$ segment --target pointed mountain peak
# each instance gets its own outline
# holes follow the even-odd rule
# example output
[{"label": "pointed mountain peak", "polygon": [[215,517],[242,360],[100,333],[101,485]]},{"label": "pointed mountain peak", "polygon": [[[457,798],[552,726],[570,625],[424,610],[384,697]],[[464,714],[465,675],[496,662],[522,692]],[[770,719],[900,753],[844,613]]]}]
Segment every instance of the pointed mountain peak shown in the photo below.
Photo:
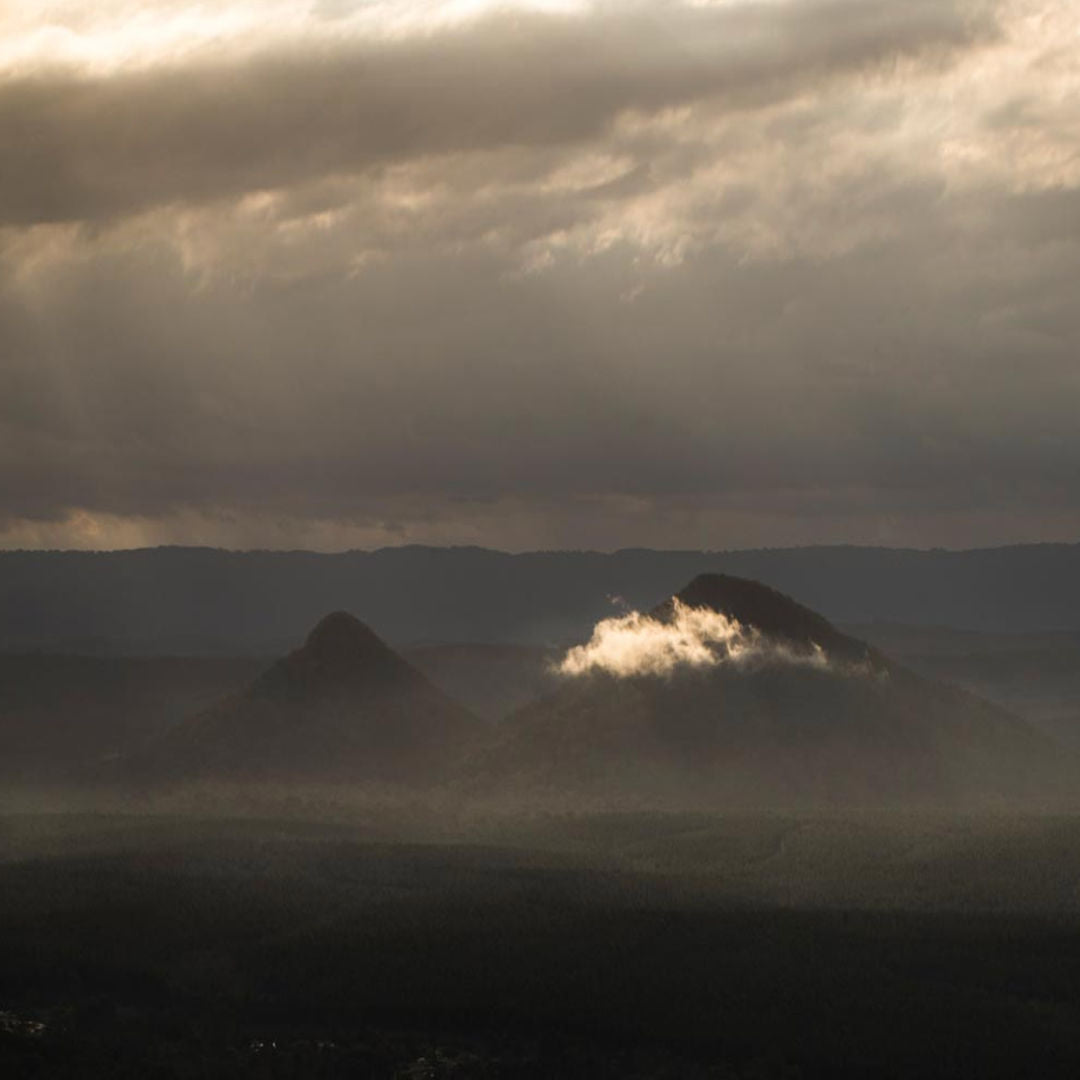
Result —
[{"label": "pointed mountain peak", "polygon": [[388,648],[374,632],[359,619],[345,611],[337,611],[324,616],[308,634],[302,651],[323,661],[349,660],[369,653],[373,650],[384,651]]},{"label": "pointed mountain peak", "polygon": [[261,779],[346,780],[378,779],[409,783],[440,774],[479,733],[479,721],[441,692],[358,618],[339,610],[321,619],[300,647],[267,668],[245,689],[172,729],[134,766],[166,778],[205,774]]},{"label": "pointed mountain peak", "polygon": [[359,688],[405,682],[422,678],[415,670],[363,622],[345,611],[337,611],[326,616],[311,630],[302,646],[275,664],[256,681],[252,689],[259,695],[294,697],[347,686]]}]

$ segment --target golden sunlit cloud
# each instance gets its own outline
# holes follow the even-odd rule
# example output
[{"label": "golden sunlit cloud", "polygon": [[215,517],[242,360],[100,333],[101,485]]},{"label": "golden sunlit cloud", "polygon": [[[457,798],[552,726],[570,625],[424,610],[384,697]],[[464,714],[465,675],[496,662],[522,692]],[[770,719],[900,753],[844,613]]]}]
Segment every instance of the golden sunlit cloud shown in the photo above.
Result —
[{"label": "golden sunlit cloud", "polygon": [[559,674],[574,677],[600,672],[622,678],[638,676],[667,676],[681,668],[696,669],[711,668],[728,664],[742,666],[765,663],[782,663],[821,668],[828,667],[829,661],[823,649],[814,643],[809,650],[800,651],[765,638],[755,629],[708,608],[693,608],[673,596],[671,618],[664,620],[635,611],[598,622],[587,644],[571,648],[557,667]]},{"label": "golden sunlit cloud", "polygon": [[587,10],[590,4],[576,0],[347,0],[312,3],[307,0],[261,0],[257,3],[228,0],[212,3],[169,2],[145,3],[115,0],[80,6],[47,1],[0,8],[0,76],[32,73],[36,68],[64,66],[98,76],[209,56],[247,54],[302,42],[308,45],[431,31],[495,13],[515,10],[552,14],[570,14]]}]

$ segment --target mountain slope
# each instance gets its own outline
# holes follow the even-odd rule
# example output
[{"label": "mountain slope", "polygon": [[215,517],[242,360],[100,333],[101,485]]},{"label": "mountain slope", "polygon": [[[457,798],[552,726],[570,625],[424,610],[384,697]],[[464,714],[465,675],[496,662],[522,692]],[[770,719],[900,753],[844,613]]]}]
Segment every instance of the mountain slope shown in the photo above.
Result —
[{"label": "mountain slope", "polygon": [[780,592],[760,582],[726,574],[706,573],[697,576],[673,597],[653,610],[653,617],[668,622],[672,618],[676,601],[689,608],[714,611],[753,629],[772,641],[785,644],[797,650],[808,651],[814,646],[820,647],[831,659],[852,662],[870,661],[881,666],[885,658],[872,650],[867,644],[840,631],[821,615]]},{"label": "mountain slope", "polygon": [[439,778],[483,730],[481,722],[445,695],[360,621],[345,612],[336,612],[320,621],[300,648],[272,665],[245,690],[184,723],[132,756],[125,764],[125,774],[132,779],[166,780],[213,777],[244,780],[427,783]]},{"label": "mountain slope", "polygon": [[[1031,795],[1055,774],[1052,746],[1019,719],[966,693],[919,678],[859,640],[840,632],[821,616],[762,584],[724,575],[702,575],[649,615],[600,625],[592,641],[576,654],[578,674],[552,695],[521,710],[506,721],[495,744],[471,763],[472,782],[498,790],[517,788],[611,800],[686,805],[870,805]],[[681,650],[692,662],[627,670],[626,657],[639,658],[642,640],[648,648]],[[714,613],[713,639],[692,640],[711,625],[700,613]],[[702,661],[698,644],[711,650]]]}]

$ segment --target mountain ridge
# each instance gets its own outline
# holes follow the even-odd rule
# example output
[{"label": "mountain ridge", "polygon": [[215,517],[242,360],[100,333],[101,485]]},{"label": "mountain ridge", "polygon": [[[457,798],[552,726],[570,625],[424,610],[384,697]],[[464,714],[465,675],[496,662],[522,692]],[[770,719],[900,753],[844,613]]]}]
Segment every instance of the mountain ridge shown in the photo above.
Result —
[{"label": "mountain ridge", "polygon": [[284,652],[326,612],[342,607],[363,612],[387,640],[402,645],[424,641],[561,645],[579,639],[611,611],[611,597],[620,597],[637,610],[647,610],[658,596],[670,596],[699,573],[716,572],[763,580],[836,623],[890,622],[998,632],[1080,630],[1080,544],[1015,546],[953,552],[847,546],[726,551],[654,551],[628,548],[614,553],[564,552],[510,554],[478,548],[403,547],[334,554],[307,552],[231,552],[220,549],[170,547],[114,552],[0,552],[0,651],[37,650],[115,655],[265,655]]}]

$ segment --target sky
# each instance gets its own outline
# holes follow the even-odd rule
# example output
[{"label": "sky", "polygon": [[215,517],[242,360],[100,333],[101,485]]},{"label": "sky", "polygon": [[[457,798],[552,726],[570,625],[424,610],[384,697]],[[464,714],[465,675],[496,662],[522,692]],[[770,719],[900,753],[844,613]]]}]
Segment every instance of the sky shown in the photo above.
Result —
[{"label": "sky", "polygon": [[827,543],[962,547],[1080,539],[1080,29],[1073,0],[559,0],[497,4],[478,0],[0,1],[0,548],[118,548],[168,543],[331,550],[407,543],[476,544],[507,549],[657,547],[716,549]]}]

